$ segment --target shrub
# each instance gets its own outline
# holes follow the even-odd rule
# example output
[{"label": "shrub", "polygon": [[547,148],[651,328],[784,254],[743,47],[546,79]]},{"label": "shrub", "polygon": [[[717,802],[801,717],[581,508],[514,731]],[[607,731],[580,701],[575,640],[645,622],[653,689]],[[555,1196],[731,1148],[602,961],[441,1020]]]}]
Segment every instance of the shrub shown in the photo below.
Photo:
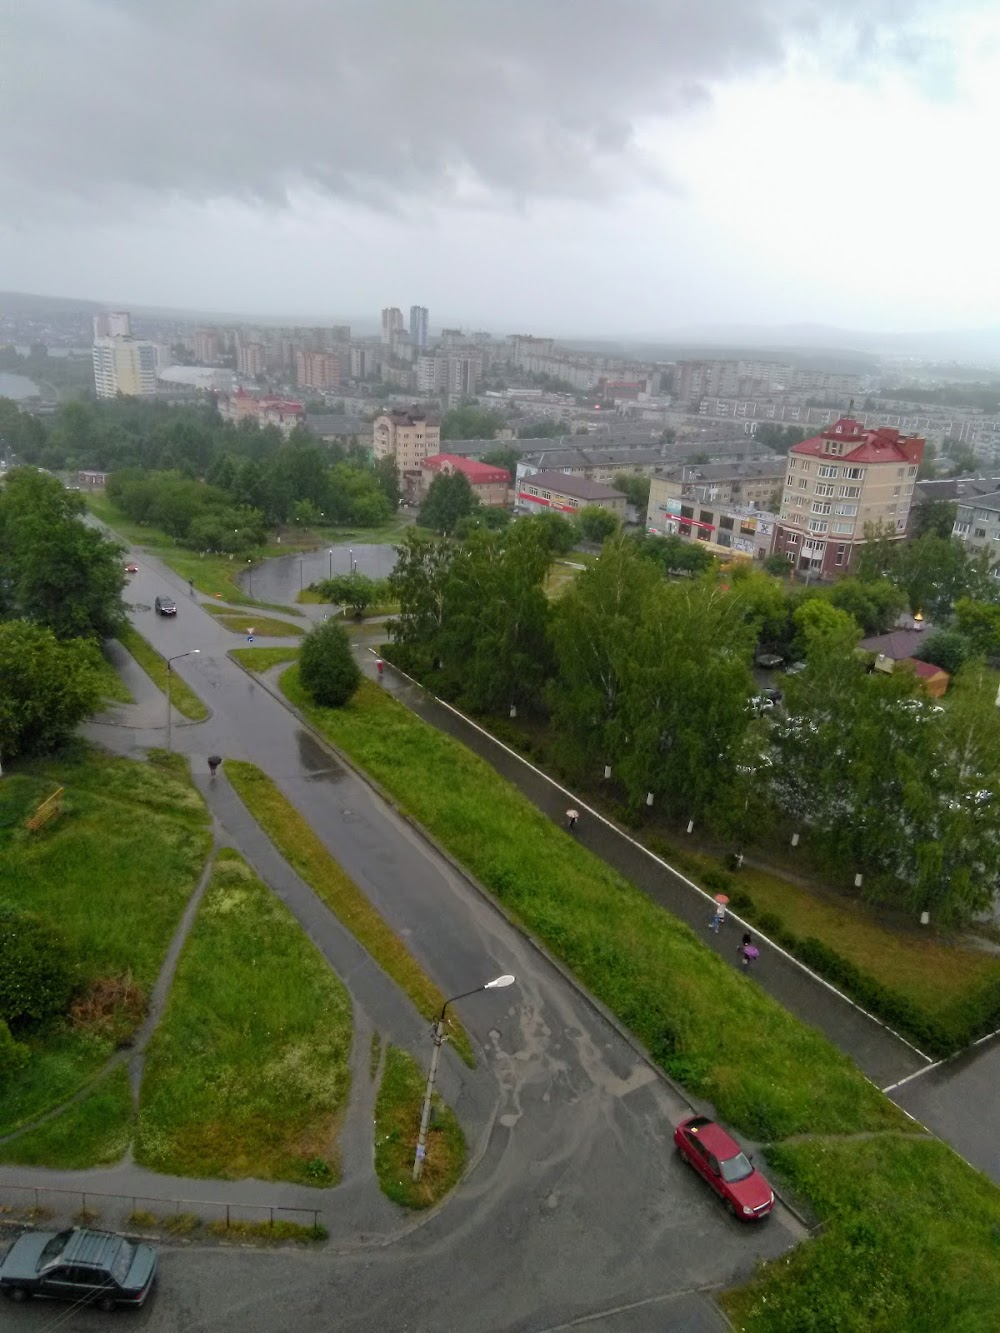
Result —
[{"label": "shrub", "polygon": [[0,1018],[0,1086],[21,1072],[28,1062],[29,1056],[28,1048],[16,1041],[10,1032],[7,1022]]},{"label": "shrub", "polygon": [[299,677],[303,686],[312,696],[316,703],[326,707],[343,707],[351,698],[361,681],[361,672],[353,657],[349,640],[343,628],[335,622],[329,621],[313,629],[304,639],[299,660]]},{"label": "shrub", "polygon": [[60,931],[48,922],[9,905],[0,905],[0,1019],[11,1025],[41,1022],[65,1011],[74,989],[74,969],[68,944]]}]

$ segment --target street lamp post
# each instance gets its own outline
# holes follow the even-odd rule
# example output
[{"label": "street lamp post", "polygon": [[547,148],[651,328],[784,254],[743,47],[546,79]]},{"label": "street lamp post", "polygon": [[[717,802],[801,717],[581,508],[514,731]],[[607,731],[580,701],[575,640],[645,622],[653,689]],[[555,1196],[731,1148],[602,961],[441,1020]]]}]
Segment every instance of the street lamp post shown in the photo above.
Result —
[{"label": "street lamp post", "polygon": [[333,552],[332,548],[328,549],[329,565],[329,576],[332,580],[332,574]]},{"label": "street lamp post", "polygon": [[252,599],[252,558],[248,558],[247,565],[248,563],[248,589],[249,595]]},{"label": "street lamp post", "polygon": [[201,651],[196,649],[179,654],[167,659],[167,687],[166,692],[167,704],[166,747],[168,754],[171,749],[171,696],[172,662],[189,655],[198,655]]},{"label": "street lamp post", "polygon": [[422,1109],[420,1125],[412,1173],[412,1178],[416,1183],[421,1177],[426,1151],[426,1144],[431,1112],[433,1092],[436,1080],[441,1048],[446,1039],[445,1020],[447,1007],[459,1000],[488,989],[503,988],[513,984],[515,977],[510,974],[505,974],[445,1001],[432,1029],[433,1045],[431,1061]]}]

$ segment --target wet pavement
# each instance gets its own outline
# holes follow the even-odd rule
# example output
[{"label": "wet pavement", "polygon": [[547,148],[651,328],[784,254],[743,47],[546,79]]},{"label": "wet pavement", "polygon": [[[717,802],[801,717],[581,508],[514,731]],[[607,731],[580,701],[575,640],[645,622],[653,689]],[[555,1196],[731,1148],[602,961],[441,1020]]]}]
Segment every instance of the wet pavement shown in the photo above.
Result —
[{"label": "wet pavement", "polygon": [[[209,753],[252,760],[271,776],[444,990],[453,995],[503,971],[518,976],[515,989],[476,996],[458,1006],[480,1064],[471,1074],[446,1047],[442,1087],[466,1128],[476,1167],[444,1206],[392,1239],[370,1234],[371,1214],[352,1218],[350,1190],[331,1192],[344,1211],[335,1246],[319,1255],[167,1250],[158,1297],[136,1321],[157,1330],[327,1329],[366,1330],[452,1329],[541,1333],[580,1319],[609,1333],[724,1329],[710,1290],[748,1277],[757,1259],[785,1253],[805,1233],[783,1208],[765,1226],[745,1227],[731,1219],[671,1151],[671,1128],[689,1107],[595,1008],[439,854],[359,777],[339,764],[278,700],[225,656],[238,641],[188,597],[178,577],[140,557],[132,597],[144,606],[160,591],[174,594],[179,614],[168,621],[142,609],[133,614],[137,627],[165,656],[200,649],[173,666],[213,709],[208,722],[175,729],[172,737],[203,782]],[[431,1050],[426,1026],[385,976],[350,943],[323,904],[287,880],[286,867],[222,779],[207,793],[220,838],[239,847],[293,909],[323,953],[344,949],[336,964],[366,1019],[425,1061]],[[139,713],[139,726],[91,725],[87,733],[119,752],[137,754],[164,742],[164,728]],[[7,1318],[10,1328],[39,1327],[30,1308]],[[82,1312],[64,1327],[92,1327]]]},{"label": "wet pavement", "polygon": [[343,543],[310,552],[296,553],[267,560],[240,576],[238,582],[244,591],[259,601],[295,605],[298,593],[315,581],[350,573],[353,561],[358,572],[376,580],[386,579],[394,568],[397,556],[392,544],[359,544]]}]

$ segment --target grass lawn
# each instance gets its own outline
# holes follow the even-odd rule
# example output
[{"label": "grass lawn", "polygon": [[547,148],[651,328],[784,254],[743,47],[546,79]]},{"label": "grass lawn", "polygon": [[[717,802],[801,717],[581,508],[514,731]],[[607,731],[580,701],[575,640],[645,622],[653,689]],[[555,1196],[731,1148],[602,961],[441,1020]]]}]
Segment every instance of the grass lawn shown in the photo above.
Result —
[{"label": "grass lawn", "polygon": [[327,1185],[337,1177],[336,1131],[347,1100],[352,1019],[349,995],[292,916],[235,851],[222,851],[179,963],[167,1009],[151,1043],[146,1064],[136,1136],[136,1161],[160,1171],[193,1176],[282,1180]]},{"label": "grass lawn", "polygon": [[118,1162],[127,1149],[132,1134],[132,1110],[126,1066],[120,1065],[99,1081],[89,1093],[52,1120],[7,1143],[0,1144],[0,1162],[23,1165],[41,1165],[58,1169],[85,1169]]},{"label": "grass lawn", "polygon": [[333,545],[344,544],[351,542],[364,545],[398,544],[407,529],[413,525],[410,519],[397,514],[381,526],[372,528],[338,527],[319,529],[320,537],[319,544]]},{"label": "grass lawn", "polygon": [[267,617],[257,616],[254,612],[234,613],[209,607],[205,608],[230,631],[243,636],[247,635],[248,628],[252,626],[255,637],[290,637],[303,635],[306,631],[302,625]]},{"label": "grass lawn", "polygon": [[406,811],[422,823],[530,929],[571,966],[583,983],[619,1014],[667,1069],[697,1093],[713,1100],[724,1118],[750,1136],[762,1140],[806,1131],[849,1132],[903,1124],[903,1116],[819,1034],[801,1024],[754,984],[705,948],[691,930],[670,916],[554,824],[478,756],[421,721],[372,682],[364,682],[347,708],[328,711],[312,704],[299,684],[295,666],[281,676],[282,689],[314,724],[387,789]]},{"label": "grass lawn", "polygon": [[[185,763],[165,763],[157,756],[146,764],[110,757],[79,747],[62,758],[20,766],[0,782],[0,897],[56,923],[67,938],[77,959],[81,991],[86,994],[97,982],[130,979],[147,996],[185,904],[197,880],[209,846],[206,809],[195,791],[180,775],[187,772]],[[48,1031],[17,1034],[33,1052],[26,1070],[0,1087],[0,1134],[15,1129],[69,1098],[97,1071],[119,1041],[142,1020],[139,1010],[114,1008],[103,1018],[61,1022]],[[40,802],[60,786],[64,787],[63,812],[35,835],[23,827]]]},{"label": "grass lawn", "polygon": [[772,1143],[767,1152],[778,1180],[790,1183],[823,1221],[824,1234],[769,1265],[746,1287],[724,1298],[736,1326],[765,1333],[972,1330],[1000,1327],[1000,1191],[942,1144],[916,1135],[897,1109],[838,1051],[705,948],[698,938],[539,813],[481,759],[424,723],[371,682],[364,683],[348,708],[332,711],[309,706],[290,667],[281,680],[292,701],[450,849],[646,1043],[655,1058],[693,1091],[713,1101],[721,1118],[752,1137]]},{"label": "grass lawn", "polygon": [[[947,943],[928,931],[892,929],[880,923],[876,913],[863,904],[840,899],[816,886],[807,888],[768,870],[745,866],[734,879],[739,889],[749,894],[757,910],[776,914],[791,933],[803,938],[811,936],[825,942],[883,984],[913,1001],[921,1010],[947,1021],[952,1012],[983,990],[1000,985],[1000,956]],[[694,870],[719,869],[719,863],[709,855],[685,853],[684,859]]]},{"label": "grass lawn", "polygon": [[[288,801],[268,776],[253,764],[243,761],[228,761],[225,774],[249,810],[290,865],[306,881],[386,973],[394,980],[425,1018],[432,1019],[440,1012],[446,998],[357,886],[334,859],[301,814]],[[465,1062],[474,1064],[471,1047],[463,1028],[453,1019],[452,1040]]]},{"label": "grass lawn", "polygon": [[853,1143],[817,1140],[774,1148],[767,1154],[783,1175],[809,1197],[825,1221],[824,1232],[787,1256],[764,1264],[748,1287],[724,1294],[721,1301],[737,1329],[766,1333],[801,1333],[802,1329],[835,1333],[977,1333],[1000,1326],[1000,1191],[984,1176],[966,1167],[940,1142],[891,1135]]},{"label": "grass lawn", "polygon": [[227,654],[252,671],[262,673],[277,665],[295,661],[298,657],[300,650],[296,647],[256,648],[231,649]]},{"label": "grass lawn", "polygon": [[437,1202],[460,1180],[466,1157],[466,1144],[461,1128],[453,1112],[435,1092],[422,1174],[419,1182],[413,1182],[412,1171],[427,1075],[409,1054],[391,1045],[386,1050],[385,1065],[375,1107],[375,1168],[381,1189],[392,1200],[407,1207],[424,1208]]},{"label": "grass lawn", "polygon": [[544,582],[544,590],[549,598],[555,598],[561,595],[580,573],[582,569],[573,566],[581,566],[585,563],[582,558],[578,559],[572,552],[568,557],[559,557],[551,563]]},{"label": "grass lawn", "polygon": [[[167,660],[140,634],[130,625],[119,633],[119,641],[165,695],[167,684]],[[193,721],[201,721],[209,717],[209,710],[199,697],[176,672],[171,672],[171,702],[173,707],[184,716]]]},{"label": "grass lawn", "polygon": [[[257,601],[247,595],[235,580],[246,568],[246,558],[217,554],[204,554],[181,547],[168,534],[156,528],[135,523],[114,506],[102,492],[88,492],[84,497],[90,511],[131,545],[144,547],[186,580],[193,579],[198,592],[213,598],[217,595],[230,603],[275,610],[296,614],[291,608]],[[285,553],[282,547],[275,547],[275,554]],[[265,553],[258,552],[254,563]]]},{"label": "grass lawn", "polygon": [[102,692],[104,700],[110,703],[130,704],[136,701],[113,665],[102,653],[100,660],[100,670],[102,681]]}]

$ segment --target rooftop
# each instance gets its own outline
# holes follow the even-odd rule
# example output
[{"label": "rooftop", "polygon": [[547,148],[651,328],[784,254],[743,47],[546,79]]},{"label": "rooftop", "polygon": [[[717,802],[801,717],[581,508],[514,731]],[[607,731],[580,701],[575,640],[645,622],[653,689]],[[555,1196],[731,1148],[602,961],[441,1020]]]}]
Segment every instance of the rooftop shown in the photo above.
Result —
[{"label": "rooftop", "polygon": [[[904,436],[895,427],[883,426],[867,431],[862,424],[851,418],[842,418],[816,436],[792,445],[789,454],[834,458],[853,463],[920,463],[926,440],[915,436]],[[843,452],[832,455],[827,447],[829,441],[842,442]]]},{"label": "rooftop", "polygon": [[442,453],[424,459],[420,466],[437,470],[448,464],[452,469],[465,475],[472,484],[502,483],[507,484],[511,481],[509,470],[447,453]]},{"label": "rooftop", "polygon": [[548,470],[531,474],[523,477],[520,484],[551,490],[582,500],[600,500],[613,499],[624,500],[623,493],[609,486],[563,472]]}]

